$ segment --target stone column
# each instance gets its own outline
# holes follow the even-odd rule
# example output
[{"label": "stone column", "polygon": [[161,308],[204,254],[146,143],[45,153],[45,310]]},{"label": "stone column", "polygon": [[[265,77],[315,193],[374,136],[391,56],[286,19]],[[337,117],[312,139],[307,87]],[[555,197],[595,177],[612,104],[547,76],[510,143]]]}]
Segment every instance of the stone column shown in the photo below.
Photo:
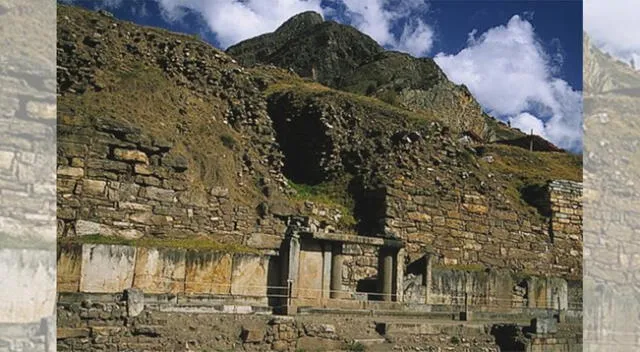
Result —
[{"label": "stone column", "polygon": [[[285,287],[284,292],[290,297],[294,297],[298,294],[295,289],[299,268],[300,243],[297,234],[294,234],[288,237],[288,241],[283,258],[282,273],[282,286]],[[290,305],[292,303],[287,299],[286,305]]]},{"label": "stone column", "polygon": [[432,274],[433,260],[433,256],[430,252],[425,255],[425,270],[424,274],[425,294],[425,304],[430,304],[430,296],[432,285]]},{"label": "stone column", "polygon": [[322,244],[323,254],[323,270],[322,281],[323,279],[322,286],[322,298],[330,298],[330,293],[332,277],[332,246],[330,242],[326,242]]},{"label": "stone column", "polygon": [[331,291],[330,296],[332,298],[340,298],[344,297],[342,292],[342,280],[343,262],[342,247],[342,243],[334,243],[333,246],[332,260],[331,271],[331,278],[330,287]]},{"label": "stone column", "polygon": [[382,271],[383,269],[382,278],[382,295],[384,301],[392,301],[393,287],[393,256],[391,252],[383,250],[383,260]]},{"label": "stone column", "polygon": [[537,307],[536,296],[536,291],[537,291],[536,287],[537,281],[535,277],[531,277],[526,281],[527,285],[527,307],[530,308],[535,308]]},{"label": "stone column", "polygon": [[404,273],[404,266],[405,250],[404,248],[400,248],[397,253],[395,257],[395,268],[396,278],[395,282],[396,302],[403,302],[404,284],[403,285]]}]

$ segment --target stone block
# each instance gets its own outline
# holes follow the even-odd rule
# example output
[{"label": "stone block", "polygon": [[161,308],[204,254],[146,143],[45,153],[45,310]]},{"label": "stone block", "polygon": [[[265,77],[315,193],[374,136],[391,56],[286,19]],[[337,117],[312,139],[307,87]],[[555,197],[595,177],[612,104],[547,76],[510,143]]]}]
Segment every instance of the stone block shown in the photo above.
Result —
[{"label": "stone block", "polygon": [[431,216],[427,214],[419,212],[409,212],[407,215],[407,216],[410,220],[422,222],[430,222],[431,220]]},{"label": "stone block", "polygon": [[171,222],[172,218],[167,216],[161,215],[156,215],[151,212],[146,212],[142,213],[136,213],[129,215],[129,219],[133,222],[146,225],[163,226],[167,225]]},{"label": "stone block", "polygon": [[231,279],[231,294],[236,295],[264,297],[267,292],[267,278],[269,263],[269,257],[250,254],[234,254]]},{"label": "stone block", "polygon": [[102,172],[107,171],[111,171],[121,173],[128,173],[130,170],[130,165],[125,162],[119,161],[100,159],[89,159],[86,163],[88,168],[100,170]]},{"label": "stone block", "polygon": [[166,154],[161,160],[161,164],[164,166],[170,167],[177,171],[183,171],[187,169],[188,167],[188,159],[182,155],[178,155]]},{"label": "stone block", "polygon": [[82,189],[83,193],[91,195],[103,195],[105,191],[106,186],[106,182],[105,181],[97,180],[85,179],[81,182],[83,182]]},{"label": "stone block", "polygon": [[144,212],[151,212],[153,208],[151,205],[144,204],[132,202],[119,202],[118,204],[118,208],[124,210],[130,210]]},{"label": "stone block", "polygon": [[56,328],[56,336],[58,340],[62,340],[72,338],[78,338],[89,337],[92,331],[88,328]]},{"label": "stone block", "polygon": [[474,213],[481,214],[485,214],[489,211],[488,210],[487,206],[478,204],[462,204],[462,207],[468,211]]},{"label": "stone block", "polygon": [[127,305],[127,315],[130,317],[135,317],[139,315],[144,309],[144,294],[142,290],[135,288],[130,288],[125,290],[125,294]]},{"label": "stone block", "polygon": [[80,291],[94,293],[111,293],[120,292],[132,287],[136,252],[136,248],[128,246],[85,244],[82,248],[82,262],[80,284]]},{"label": "stone block", "polygon": [[140,289],[148,293],[182,293],[184,290],[186,270],[186,250],[176,249],[138,248],[137,253],[133,286]]},{"label": "stone block", "polygon": [[80,283],[82,258],[82,245],[71,245],[69,246],[65,246],[58,249],[56,274],[57,278],[57,288],[58,292],[79,292]]},{"label": "stone block", "polygon": [[264,338],[265,332],[264,328],[259,326],[248,326],[246,325],[242,327],[242,332],[241,337],[244,343],[258,343],[262,342]]},{"label": "stone block", "polygon": [[231,280],[232,258],[230,254],[218,253],[205,253],[194,251],[186,251],[185,282],[185,293],[192,293],[230,294]]},{"label": "stone block", "polygon": [[57,175],[60,176],[65,176],[73,178],[79,178],[83,176],[84,176],[84,170],[81,168],[70,167],[64,166],[62,166],[57,168]]},{"label": "stone block", "polygon": [[113,152],[115,159],[120,160],[127,161],[131,161],[139,163],[147,164],[149,163],[148,156],[144,152],[137,150],[115,148]]},{"label": "stone block", "polygon": [[308,242],[303,244],[302,249],[300,252],[298,280],[296,289],[299,298],[320,299],[323,295],[323,289],[322,285],[324,273],[324,264],[323,251],[317,242]]},{"label": "stone block", "polygon": [[10,170],[13,164],[14,156],[15,156],[14,152],[8,151],[0,151],[0,170]]},{"label": "stone block", "polygon": [[94,235],[113,236],[117,233],[109,226],[95,222],[83,220],[78,220],[75,225],[75,232],[77,236]]},{"label": "stone block", "polygon": [[145,176],[139,175],[135,177],[135,182],[138,184],[149,186],[161,186],[163,182],[159,179],[155,177],[151,176]]},{"label": "stone block", "polygon": [[130,228],[126,229],[124,229],[116,230],[116,235],[119,237],[130,240],[142,238],[144,234],[141,230]]},{"label": "stone block", "polygon": [[[38,322],[44,317],[50,316],[55,310],[56,284],[56,252],[54,248],[46,250],[0,248],[0,274],[3,278],[0,290],[0,331],[4,332],[6,323],[17,324]],[[0,216],[0,222],[4,219]],[[0,350],[6,346],[2,345]],[[37,238],[35,241],[41,240]]]},{"label": "stone block", "polygon": [[143,188],[144,197],[154,200],[157,200],[163,202],[174,202],[175,200],[176,192],[172,190],[160,188],[152,186],[148,186]]},{"label": "stone block", "polygon": [[52,104],[43,102],[33,101],[29,101],[26,105],[26,111],[27,115],[31,118],[37,119],[54,120],[56,119],[57,113],[56,104]]},{"label": "stone block", "polygon": [[154,172],[153,171],[150,166],[146,164],[142,164],[136,163],[134,166],[134,172],[141,175],[150,175]]},{"label": "stone block", "polygon": [[83,144],[64,142],[58,142],[57,147],[59,152],[66,157],[84,157],[87,152],[87,145]]},{"label": "stone block", "polygon": [[557,332],[557,323],[556,319],[549,317],[544,317],[542,318],[535,318],[531,320],[531,327],[534,333],[539,334],[552,334]]},{"label": "stone block", "polygon": [[249,236],[247,240],[246,245],[253,248],[264,249],[279,249],[282,241],[282,238],[279,236],[260,233],[254,233]]},{"label": "stone block", "polygon": [[229,194],[229,190],[228,188],[216,186],[211,189],[210,194],[215,197],[222,198],[227,198]]}]

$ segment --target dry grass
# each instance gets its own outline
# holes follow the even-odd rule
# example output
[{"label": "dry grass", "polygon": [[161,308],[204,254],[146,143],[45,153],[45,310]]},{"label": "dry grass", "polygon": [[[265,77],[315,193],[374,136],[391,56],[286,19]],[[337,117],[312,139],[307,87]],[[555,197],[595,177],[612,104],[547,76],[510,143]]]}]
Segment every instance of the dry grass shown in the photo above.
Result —
[{"label": "dry grass", "polygon": [[188,88],[179,86],[165,77],[159,68],[137,64],[133,66],[98,72],[96,79],[106,87],[100,92],[88,91],[81,95],[66,95],[59,98],[58,107],[60,116],[66,115],[83,117],[98,116],[110,117],[141,128],[147,137],[164,139],[174,142],[172,153],[182,154],[189,159],[188,179],[194,192],[205,192],[213,186],[225,185],[230,188],[230,195],[241,204],[248,204],[250,200],[259,197],[259,191],[246,187],[236,187],[235,170],[241,168],[237,152],[229,148],[227,141],[233,139],[240,151],[244,142],[243,137],[223,122],[223,114],[226,104],[214,97],[203,98],[195,94]]},{"label": "dry grass", "polygon": [[504,175],[512,175],[525,184],[531,184],[542,183],[549,180],[562,179],[582,182],[582,156],[568,153],[550,152],[533,152],[517,147],[495,144],[487,146],[485,154],[491,155],[495,158],[493,163],[489,163],[485,161],[481,161],[491,172]]}]

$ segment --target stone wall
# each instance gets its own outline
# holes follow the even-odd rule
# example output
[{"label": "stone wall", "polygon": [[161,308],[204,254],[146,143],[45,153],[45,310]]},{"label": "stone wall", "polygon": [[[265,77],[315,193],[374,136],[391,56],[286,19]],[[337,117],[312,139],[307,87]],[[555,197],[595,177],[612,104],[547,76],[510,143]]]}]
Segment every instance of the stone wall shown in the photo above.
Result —
[{"label": "stone wall", "polygon": [[267,305],[267,287],[278,279],[270,276],[278,274],[276,257],[254,254],[205,252],[193,250],[136,247],[116,245],[83,244],[85,245],[68,245],[60,248],[58,256],[58,292],[112,293],[121,292],[130,288],[138,288],[149,294],[224,295],[232,295],[240,297],[257,297],[260,304]]},{"label": "stone wall", "polygon": [[[378,274],[380,270],[379,265],[379,252],[380,248],[376,246],[346,243],[342,245],[343,260],[343,289],[347,291],[356,292],[379,292],[378,281]],[[377,299],[380,297],[370,297],[370,299]]]},{"label": "stone wall", "polygon": [[543,210],[536,211],[531,207],[512,205],[508,201],[498,202],[474,190],[442,191],[429,186],[399,179],[382,190],[386,197],[385,231],[399,237],[406,242],[409,263],[421,258],[426,252],[437,253],[439,262],[446,265],[479,265],[495,268],[503,268],[535,274],[579,278],[582,274],[581,226],[582,222],[582,209],[580,204],[581,184],[567,181],[552,181],[543,191],[551,202],[547,204],[551,212],[550,217],[545,215]]},{"label": "stone wall", "polygon": [[432,267],[430,274],[425,270],[411,270],[404,279],[404,303],[410,303],[461,307],[467,304],[474,310],[505,310],[514,311],[513,308],[521,310],[527,308],[556,309],[580,311],[582,307],[582,296],[581,281],[568,281],[561,278],[551,277],[524,276],[504,270],[462,270],[440,266]]},{"label": "stone wall", "polygon": [[403,322],[396,317],[391,318],[392,323],[387,322],[387,318],[356,315],[345,316],[340,314],[299,316],[271,316],[263,314],[225,314],[202,304],[166,302],[163,306],[156,307],[146,303],[151,297],[145,295],[145,309],[139,311],[131,308],[136,304],[127,294],[60,294],[58,309],[57,351],[118,351],[124,349],[131,351],[165,351],[169,350],[222,351],[348,351],[363,350],[362,345],[375,345],[371,350],[415,350],[464,352],[471,349],[481,351],[498,351],[494,339],[482,325],[465,326],[449,322],[416,320]]},{"label": "stone wall", "polygon": [[583,237],[582,230],[582,221],[583,211],[581,198],[582,196],[582,184],[569,181],[554,181],[548,184],[551,212],[551,223],[550,230],[554,247],[568,248],[570,257],[575,257],[582,258]]},{"label": "stone wall", "polygon": [[287,226],[281,219],[266,215],[248,205],[232,200],[229,189],[222,185],[207,188],[194,180],[195,176],[189,170],[192,160],[187,159],[172,142],[150,137],[137,128],[106,118],[96,118],[91,123],[79,118],[61,116],[58,123],[58,145],[57,196],[58,236],[78,236],[96,234],[129,238],[138,238],[144,235],[182,237],[198,234],[217,234],[220,241],[249,244],[259,248],[277,249]]}]

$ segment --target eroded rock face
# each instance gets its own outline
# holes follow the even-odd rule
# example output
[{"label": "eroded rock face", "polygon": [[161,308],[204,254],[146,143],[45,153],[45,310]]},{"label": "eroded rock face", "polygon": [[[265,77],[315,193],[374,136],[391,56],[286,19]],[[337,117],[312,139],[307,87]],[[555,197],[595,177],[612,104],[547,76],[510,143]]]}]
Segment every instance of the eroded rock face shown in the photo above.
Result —
[{"label": "eroded rock face", "polygon": [[464,86],[458,86],[449,81],[446,76],[431,58],[415,58],[403,53],[386,51],[369,37],[351,27],[331,22],[320,22],[321,18],[306,13],[292,18],[274,32],[244,41],[229,48],[227,52],[245,65],[264,64],[272,64],[287,69],[291,68],[299,74],[331,87],[366,95],[375,96],[395,105],[399,105],[412,109],[425,110],[437,116],[456,132],[470,131],[485,138],[490,139],[489,127],[478,103]]}]

